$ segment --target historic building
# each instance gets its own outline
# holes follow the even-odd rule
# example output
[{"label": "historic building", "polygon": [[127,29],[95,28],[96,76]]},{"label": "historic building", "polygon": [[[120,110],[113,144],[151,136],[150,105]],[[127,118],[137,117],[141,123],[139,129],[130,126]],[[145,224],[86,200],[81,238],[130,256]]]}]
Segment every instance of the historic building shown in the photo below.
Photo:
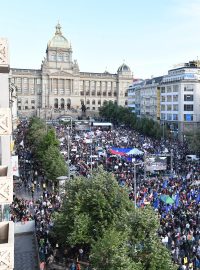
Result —
[{"label": "historic building", "polygon": [[106,71],[102,73],[80,72],[77,61],[72,59],[72,49],[71,45],[68,41],[62,34],[60,24],[57,24],[55,35],[48,43],[46,51],[46,56],[42,62],[41,69],[28,69],[12,68],[10,74],[11,82],[15,84],[17,88],[18,102],[18,110],[22,115],[45,114],[49,118],[55,115],[58,111],[63,113],[70,110],[73,111],[81,108],[81,104],[85,104],[88,111],[97,112],[99,108],[104,102],[111,101],[123,106],[127,106],[127,88],[132,82],[132,73],[130,69],[126,64],[122,64],[118,69],[117,74],[112,74]]}]

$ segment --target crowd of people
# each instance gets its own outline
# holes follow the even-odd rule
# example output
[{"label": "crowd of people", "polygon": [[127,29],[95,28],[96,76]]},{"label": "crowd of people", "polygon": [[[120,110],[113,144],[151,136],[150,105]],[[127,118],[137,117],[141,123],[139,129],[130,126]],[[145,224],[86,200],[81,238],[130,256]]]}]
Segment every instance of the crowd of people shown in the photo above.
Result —
[{"label": "crowd of people", "polygon": [[[94,130],[84,130],[78,131],[73,128],[70,132],[70,136],[66,136],[67,133],[66,126],[58,123],[55,127],[58,139],[60,140],[60,150],[68,164],[68,152],[72,178],[76,175],[82,175],[90,178],[92,169],[102,165],[105,170],[112,172],[115,176],[120,186],[124,186],[128,187],[130,200],[136,201],[137,207],[143,207],[150,204],[158,214],[160,221],[160,228],[158,232],[162,242],[170,251],[174,262],[178,265],[180,270],[190,269],[196,270],[200,269],[200,190],[199,186],[200,174],[200,164],[197,162],[193,163],[186,160],[186,156],[189,152],[186,143],[175,140],[157,140],[146,137],[138,133],[123,127],[117,127],[111,130],[102,130],[98,128]],[[15,222],[20,221],[24,222],[35,219],[36,225],[36,232],[38,241],[39,251],[41,261],[52,262],[55,257],[56,244],[52,247],[49,240],[49,232],[53,225],[51,218],[51,213],[59,209],[61,202],[59,195],[53,192],[48,186],[44,186],[45,178],[39,171],[38,165],[32,164],[32,168],[24,173],[24,168],[22,165],[21,176],[25,188],[32,193],[32,201],[16,198],[11,206],[11,219]],[[151,172],[146,171],[146,158],[153,155],[166,155],[169,162],[165,171]],[[18,128],[17,138],[18,146],[16,150],[19,157],[24,160],[25,154],[27,160],[31,160],[31,153],[30,149],[20,145],[24,135],[23,131],[27,128],[26,122]],[[146,154],[141,155],[123,156],[111,154],[110,150],[112,147],[123,148],[137,148]],[[140,164],[137,167],[137,175],[136,191],[134,191],[134,163]],[[40,198],[34,199],[35,189],[39,189],[41,194]],[[71,269],[77,269],[77,266],[72,264]],[[172,200],[168,203],[167,198]],[[70,152],[67,146],[70,145]],[[70,140],[69,145],[67,140]]]}]

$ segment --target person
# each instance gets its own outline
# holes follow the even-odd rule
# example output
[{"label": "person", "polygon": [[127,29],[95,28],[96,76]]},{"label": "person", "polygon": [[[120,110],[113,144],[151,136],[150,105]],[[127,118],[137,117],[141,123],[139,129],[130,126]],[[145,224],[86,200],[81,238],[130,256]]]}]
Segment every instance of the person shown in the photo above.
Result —
[{"label": "person", "polygon": [[79,262],[77,262],[76,270],[81,270],[81,267]]},{"label": "person", "polygon": [[73,262],[70,267],[70,270],[77,270],[77,268],[74,262]]}]

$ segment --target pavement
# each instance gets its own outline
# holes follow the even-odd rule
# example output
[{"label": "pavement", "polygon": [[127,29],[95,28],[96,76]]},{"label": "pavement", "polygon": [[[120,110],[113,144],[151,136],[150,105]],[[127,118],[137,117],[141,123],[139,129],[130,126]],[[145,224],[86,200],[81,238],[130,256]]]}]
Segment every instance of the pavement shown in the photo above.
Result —
[{"label": "pavement", "polygon": [[38,257],[35,240],[34,235],[33,233],[24,233],[22,234],[15,234],[14,254],[14,270],[37,270],[39,269],[38,264]]}]

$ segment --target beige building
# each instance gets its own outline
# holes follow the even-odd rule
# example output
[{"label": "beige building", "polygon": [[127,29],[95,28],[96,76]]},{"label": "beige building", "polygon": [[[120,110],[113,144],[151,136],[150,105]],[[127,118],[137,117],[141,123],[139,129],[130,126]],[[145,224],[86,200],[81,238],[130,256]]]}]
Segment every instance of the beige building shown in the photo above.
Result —
[{"label": "beige building", "polygon": [[17,86],[18,104],[18,109],[19,115],[32,115],[36,114],[40,115],[45,114],[47,118],[55,117],[59,113],[63,114],[67,112],[80,110],[82,104],[84,103],[88,111],[95,113],[104,102],[111,101],[123,106],[127,106],[127,91],[128,87],[132,81],[132,73],[130,69],[126,64],[122,64],[118,69],[117,74],[112,74],[106,71],[102,73],[80,72],[77,61],[72,59],[72,49],[71,45],[68,41],[62,34],[60,24],[57,24],[55,35],[48,43],[46,51],[46,56],[42,62],[41,69],[28,69],[12,68],[10,74],[11,82]]}]

